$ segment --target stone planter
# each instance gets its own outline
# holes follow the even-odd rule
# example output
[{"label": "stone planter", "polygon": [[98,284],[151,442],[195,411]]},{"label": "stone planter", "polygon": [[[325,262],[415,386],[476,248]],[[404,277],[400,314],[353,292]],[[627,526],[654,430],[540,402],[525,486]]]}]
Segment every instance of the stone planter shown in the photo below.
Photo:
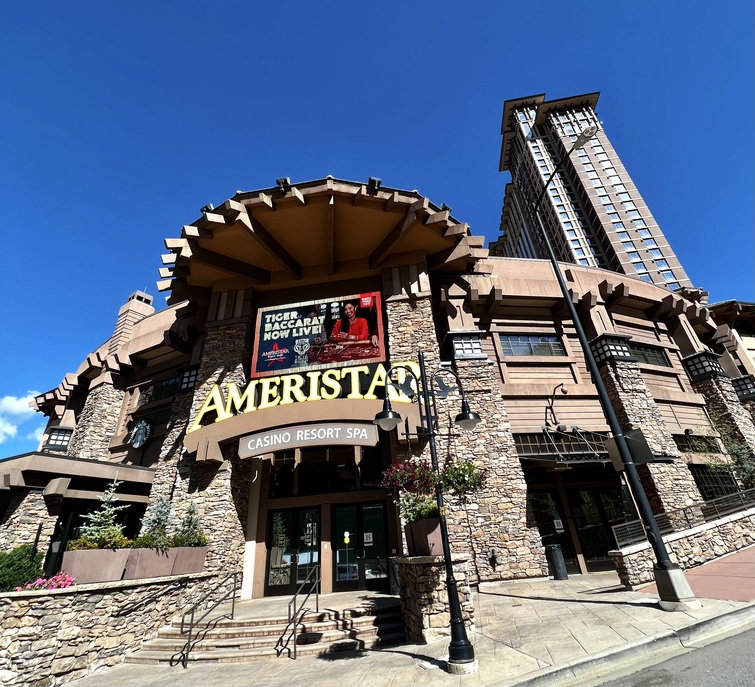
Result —
[{"label": "stone planter", "polygon": [[81,550],[64,552],[61,570],[73,577],[79,585],[96,582],[117,581],[122,579],[128,558],[131,550],[127,549],[95,549],[93,550]]},{"label": "stone planter", "polygon": [[125,569],[124,579],[133,580],[167,576],[171,576],[176,557],[176,549],[171,548],[163,549],[140,548],[138,549],[131,549]]},{"label": "stone planter", "polygon": [[201,572],[204,568],[205,558],[209,547],[178,547],[174,549],[176,555],[171,574],[175,575]]},{"label": "stone planter", "polygon": [[442,556],[443,552],[440,526],[440,522],[438,518],[429,518],[406,524],[404,529],[406,537],[408,552],[409,556]]}]

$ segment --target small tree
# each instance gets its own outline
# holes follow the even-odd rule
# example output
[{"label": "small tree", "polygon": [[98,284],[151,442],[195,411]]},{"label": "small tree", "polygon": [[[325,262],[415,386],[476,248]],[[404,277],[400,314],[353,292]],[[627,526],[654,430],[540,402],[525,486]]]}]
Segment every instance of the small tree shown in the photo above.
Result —
[{"label": "small tree", "polygon": [[160,495],[155,500],[152,506],[145,514],[142,520],[142,527],[140,536],[132,543],[132,548],[148,548],[163,549],[167,548],[171,545],[171,541],[168,532],[171,516],[171,502],[164,496]]},{"label": "small tree", "polygon": [[0,552],[0,592],[11,591],[41,577],[42,552],[32,555],[33,548],[31,544],[25,544],[7,552]]},{"label": "small tree", "polygon": [[179,525],[176,533],[173,537],[172,542],[174,546],[186,546],[195,547],[204,546],[208,543],[205,535],[204,535],[199,516],[197,512],[195,504],[191,502]]},{"label": "small tree", "polygon": [[82,549],[107,548],[114,549],[123,548],[129,545],[129,541],[123,534],[124,525],[116,523],[117,513],[127,508],[127,505],[115,505],[116,501],[115,490],[120,483],[114,480],[100,497],[100,505],[98,509],[82,517],[89,522],[80,528],[80,538],[69,543],[70,550]]}]

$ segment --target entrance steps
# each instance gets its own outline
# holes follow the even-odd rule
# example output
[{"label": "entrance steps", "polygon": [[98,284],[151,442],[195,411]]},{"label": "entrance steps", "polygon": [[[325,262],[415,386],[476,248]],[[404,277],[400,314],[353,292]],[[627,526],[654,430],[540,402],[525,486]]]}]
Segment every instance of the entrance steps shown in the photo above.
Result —
[{"label": "entrance steps", "polygon": [[[369,649],[405,641],[405,633],[398,598],[385,595],[371,595],[363,592],[357,598],[355,594],[333,594],[320,596],[320,612],[314,611],[315,601],[312,597],[307,605],[311,607],[296,630],[297,655],[319,655],[342,651],[351,651]],[[231,609],[223,607],[195,628],[188,662],[244,662],[278,657],[275,646],[288,625],[286,613],[288,598],[275,600],[267,599],[237,602],[235,619],[222,616]],[[140,650],[125,657],[126,663],[157,664],[174,664],[178,663],[188,637],[180,633],[180,618],[175,618],[171,624],[160,629],[156,638],[145,642]],[[287,658],[289,651],[285,648],[280,655]],[[293,655],[293,638],[288,646]]]}]

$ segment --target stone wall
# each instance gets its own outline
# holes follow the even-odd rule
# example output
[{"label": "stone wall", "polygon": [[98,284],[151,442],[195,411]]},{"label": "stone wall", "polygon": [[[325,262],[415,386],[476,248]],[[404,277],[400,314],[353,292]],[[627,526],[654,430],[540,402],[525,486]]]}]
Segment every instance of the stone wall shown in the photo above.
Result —
[{"label": "stone wall", "polygon": [[42,529],[39,540],[39,549],[44,552],[54,531],[59,511],[58,506],[49,510],[41,491],[18,490],[13,495],[0,524],[0,550],[8,551],[24,544],[33,544],[40,524],[42,524]]},{"label": "stone wall", "polygon": [[101,383],[89,391],[83,407],[76,420],[76,427],[73,432],[67,451],[68,455],[73,457],[105,461],[110,459],[109,443],[115,435],[124,397],[124,391],[117,389],[110,383]]},{"label": "stone wall", "polygon": [[[527,522],[527,490],[505,407],[498,388],[493,366],[486,360],[458,361],[456,370],[462,381],[471,409],[481,415],[482,421],[474,431],[465,432],[455,427],[453,421],[460,408],[460,397],[457,392],[438,404],[439,432],[436,440],[439,465],[459,459],[478,461],[489,469],[488,487],[462,504],[447,495],[447,521],[451,547],[454,552],[469,554],[471,562],[469,571],[471,582],[548,575],[544,548],[537,528]],[[418,348],[425,352],[428,375],[437,370],[440,357],[430,298],[387,301],[390,356],[392,361],[416,361]],[[412,455],[429,459],[431,455],[426,441],[413,446]],[[490,564],[492,550],[497,553],[498,563],[495,571]],[[451,374],[441,374],[445,383],[455,387]]]},{"label": "stone wall", "polygon": [[[450,633],[450,612],[446,587],[446,574],[443,556],[410,557],[400,557],[395,559],[399,576],[402,614],[408,642],[427,643]],[[454,576],[457,586],[463,620],[468,630],[474,631],[474,609],[468,577],[468,557],[463,555],[452,555]]]},{"label": "stone wall", "polygon": [[217,575],[200,572],[196,575],[177,578],[156,578],[149,581],[117,582],[75,586],[68,589],[30,592],[13,592],[0,595],[0,684],[27,685],[31,687],[52,687],[82,677],[101,668],[113,666],[122,662],[126,653],[136,651],[176,614],[180,614],[192,604],[211,600],[226,590],[216,590]]},{"label": "stone wall", "polygon": [[752,416],[745,406],[741,404],[729,378],[721,377],[716,377],[693,384],[693,388],[705,398],[709,414],[717,431],[723,435],[728,433],[730,439],[747,446],[751,452],[755,455],[755,423]]},{"label": "stone wall", "polygon": [[206,560],[206,570],[222,569],[229,572],[241,569],[245,542],[249,489],[251,482],[251,462],[238,460],[233,450],[222,464],[211,462],[197,462],[195,456],[187,453],[182,445],[186,431],[200,411],[206,397],[214,385],[235,382],[242,388],[247,382],[246,371],[249,365],[248,353],[251,349],[251,328],[246,322],[209,328],[204,344],[204,352],[194,393],[176,396],[171,409],[170,429],[165,437],[150,496],[150,506],[159,494],[173,501],[176,519],[180,519],[191,501],[196,505],[210,549]]},{"label": "stone wall", "polygon": [[653,455],[664,456],[676,459],[669,463],[654,463],[638,467],[638,472],[652,509],[656,513],[672,513],[686,507],[703,503],[702,497],[687,465],[681,460],[679,451],[655,401],[643,378],[638,362],[610,361],[601,366],[600,373],[622,430],[641,429]]},{"label": "stone wall", "polygon": [[[671,560],[683,569],[689,569],[751,545],[755,543],[755,509],[749,509],[679,532],[663,536]],[[609,552],[613,560],[622,583],[628,588],[632,588],[654,580],[653,565],[655,558],[649,542],[638,544]]]}]

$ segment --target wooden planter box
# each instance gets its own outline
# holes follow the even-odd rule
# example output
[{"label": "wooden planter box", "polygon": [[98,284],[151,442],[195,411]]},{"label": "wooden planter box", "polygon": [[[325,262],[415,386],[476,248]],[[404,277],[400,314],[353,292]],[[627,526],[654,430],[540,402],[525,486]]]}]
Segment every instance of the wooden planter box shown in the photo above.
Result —
[{"label": "wooden planter box", "polygon": [[81,550],[64,552],[61,570],[75,578],[77,584],[122,580],[131,549],[95,549],[93,550]]},{"label": "wooden planter box", "polygon": [[405,530],[408,552],[410,556],[443,556],[440,522],[439,518],[428,518],[405,525]]},{"label": "wooden planter box", "polygon": [[174,575],[194,573],[203,571],[208,547],[178,547],[173,549],[176,553],[176,555],[171,574]]},{"label": "wooden planter box", "polygon": [[171,548],[163,549],[140,548],[138,549],[131,549],[125,569],[124,579],[130,580],[169,576],[171,575],[176,556],[176,549]]}]

